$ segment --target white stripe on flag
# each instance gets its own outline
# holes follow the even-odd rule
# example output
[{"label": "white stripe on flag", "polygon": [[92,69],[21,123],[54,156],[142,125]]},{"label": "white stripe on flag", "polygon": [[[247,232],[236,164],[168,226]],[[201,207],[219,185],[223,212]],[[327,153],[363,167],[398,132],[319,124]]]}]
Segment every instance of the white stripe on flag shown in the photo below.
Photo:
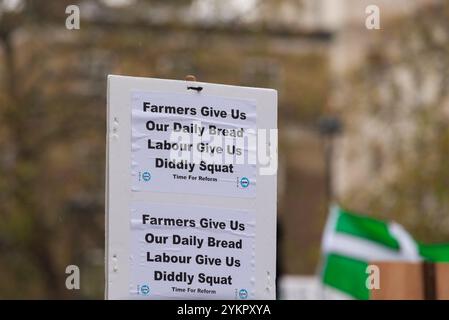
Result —
[{"label": "white stripe on flag", "polygon": [[372,261],[396,261],[404,259],[399,251],[389,249],[372,241],[357,237],[341,233],[335,233],[334,233],[325,237],[326,242],[323,245],[324,253],[338,253],[338,254],[367,262]]},{"label": "white stripe on flag", "polygon": [[397,240],[400,246],[401,254],[403,261],[413,262],[417,262],[422,260],[419,254],[418,247],[416,243],[407,231],[400,225],[392,221],[389,225],[390,234],[394,236]]}]

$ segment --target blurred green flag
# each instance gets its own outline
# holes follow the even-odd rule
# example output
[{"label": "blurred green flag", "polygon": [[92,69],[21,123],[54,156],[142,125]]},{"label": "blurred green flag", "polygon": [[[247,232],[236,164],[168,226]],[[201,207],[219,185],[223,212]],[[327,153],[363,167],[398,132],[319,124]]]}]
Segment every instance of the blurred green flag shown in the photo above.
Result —
[{"label": "blurred green flag", "polygon": [[435,262],[449,262],[449,244],[427,245],[417,243],[403,227],[394,222],[388,222],[349,212],[337,206],[332,206],[323,236],[322,244],[324,267],[321,274],[323,283],[341,291],[357,299],[369,299],[369,290],[366,285],[367,274],[366,269],[369,263],[373,261],[392,261],[415,262],[425,260]]}]

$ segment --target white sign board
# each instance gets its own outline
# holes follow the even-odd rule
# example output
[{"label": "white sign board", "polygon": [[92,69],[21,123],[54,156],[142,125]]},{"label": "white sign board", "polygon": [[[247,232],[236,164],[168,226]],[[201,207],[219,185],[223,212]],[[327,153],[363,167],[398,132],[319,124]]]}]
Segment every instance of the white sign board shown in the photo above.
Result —
[{"label": "white sign board", "polygon": [[[256,158],[255,150],[250,150],[245,142],[256,141],[256,105],[254,100],[233,99],[203,94],[179,93],[168,94],[162,93],[135,91],[132,95],[132,191],[185,192],[206,195],[254,197],[256,193],[256,161],[247,161],[245,159]],[[242,187],[240,181],[243,177],[249,184]]]},{"label": "white sign board", "polygon": [[106,197],[106,298],[113,299],[275,299],[277,127],[277,95],[276,90],[221,85],[207,83],[118,76],[108,77]]}]

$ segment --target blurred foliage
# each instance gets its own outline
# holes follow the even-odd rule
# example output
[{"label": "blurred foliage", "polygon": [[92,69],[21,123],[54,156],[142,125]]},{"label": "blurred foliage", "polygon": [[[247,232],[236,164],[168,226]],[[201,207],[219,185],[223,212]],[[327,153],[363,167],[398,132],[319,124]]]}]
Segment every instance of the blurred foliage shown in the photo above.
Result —
[{"label": "blurred foliage", "polygon": [[104,101],[101,97],[92,97],[80,95],[67,89],[71,73],[66,66],[59,71],[50,48],[51,37],[41,33],[48,28],[45,24],[59,16],[61,23],[66,6],[71,1],[23,1],[19,8],[1,12],[0,39],[3,52],[1,67],[0,154],[0,219],[0,295],[5,298],[42,297],[53,298],[101,296],[101,288],[91,286],[87,279],[81,278],[82,292],[71,292],[65,289],[65,266],[76,263],[87,274],[91,271],[101,276],[102,268],[101,259],[92,263],[89,258],[96,248],[103,248],[103,194],[98,191],[103,189],[104,155],[104,139],[98,132],[104,132],[104,110],[97,107]]},{"label": "blurred foliage", "polygon": [[[358,150],[351,161],[357,162],[356,155],[368,154],[373,164],[372,175],[363,188],[358,187],[348,193],[344,200],[346,206],[387,219],[393,219],[402,224],[419,240],[429,242],[449,241],[449,168],[448,164],[449,132],[449,3],[442,2],[439,6],[426,8],[406,19],[402,18],[395,20],[388,27],[388,33],[380,32],[369,53],[365,64],[353,73],[346,86],[344,105],[351,105],[352,111],[346,113],[346,129],[351,136],[361,136],[360,144],[354,144],[352,148]],[[368,127],[377,129],[369,134],[360,135]]]}]

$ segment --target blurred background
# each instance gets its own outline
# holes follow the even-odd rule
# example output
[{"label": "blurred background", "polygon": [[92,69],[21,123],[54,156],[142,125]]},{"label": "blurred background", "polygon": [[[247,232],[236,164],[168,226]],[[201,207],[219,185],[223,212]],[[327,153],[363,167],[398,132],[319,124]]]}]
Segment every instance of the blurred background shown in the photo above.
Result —
[{"label": "blurred background", "polygon": [[[199,81],[274,88],[279,93],[279,193],[278,197],[280,298],[320,298],[317,287],[321,253],[321,238],[331,202],[379,219],[394,220],[404,226],[417,240],[429,243],[449,241],[449,1],[444,0],[132,0],[74,1],[70,0],[0,0],[0,298],[21,298],[102,299],[104,295],[104,223],[106,75],[112,74],[179,79],[193,73]],[[65,267],[71,264],[79,265],[81,272],[81,290],[65,289]],[[367,5],[379,5],[381,30],[368,30],[365,25]],[[80,30],[67,30],[65,8],[72,4],[80,6]]]}]

